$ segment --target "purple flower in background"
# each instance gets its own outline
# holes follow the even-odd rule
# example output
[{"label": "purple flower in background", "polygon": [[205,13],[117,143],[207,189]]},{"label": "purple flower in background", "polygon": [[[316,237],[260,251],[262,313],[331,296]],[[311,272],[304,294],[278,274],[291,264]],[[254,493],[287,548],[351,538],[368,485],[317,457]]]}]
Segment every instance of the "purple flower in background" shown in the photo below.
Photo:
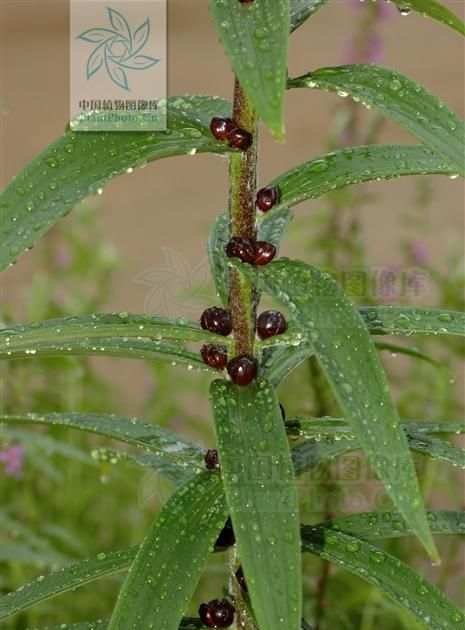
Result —
[{"label": "purple flower in background", "polygon": [[[380,63],[384,55],[384,45],[382,37],[378,35],[375,31],[377,23],[388,20],[396,14],[396,10],[394,6],[385,1],[378,1],[376,5],[377,7],[377,12],[370,26],[364,36],[360,35],[347,41],[344,46],[343,50],[342,59],[342,64],[367,63]],[[364,8],[366,5],[358,0],[349,0],[349,5],[355,8],[357,7]]]},{"label": "purple flower in background", "polygon": [[[392,4],[385,0],[377,3],[378,10],[377,15],[377,19],[380,21],[385,21],[390,19],[396,15],[396,7]],[[357,7],[363,8],[365,6],[361,0],[349,0],[348,4],[353,6],[354,8]]]},{"label": "purple flower in background", "polygon": [[424,265],[428,263],[430,259],[430,254],[428,246],[425,242],[420,240],[415,240],[410,245],[410,253],[412,257],[417,264]]},{"label": "purple flower in background", "polygon": [[72,262],[72,257],[71,253],[67,247],[62,245],[59,245],[54,253],[54,264],[58,269],[62,269],[66,268],[70,266]]},{"label": "purple flower in background", "polygon": [[373,34],[367,44],[367,49],[364,51],[360,50],[359,46],[352,40],[345,42],[342,58],[343,65],[361,63],[379,63],[382,61],[384,54],[384,44],[382,39],[378,34]]},{"label": "purple flower in background", "polygon": [[7,449],[0,451],[0,461],[4,463],[5,467],[5,471],[7,475],[18,479],[22,477],[23,472],[24,454],[24,447],[21,445],[14,445]]}]

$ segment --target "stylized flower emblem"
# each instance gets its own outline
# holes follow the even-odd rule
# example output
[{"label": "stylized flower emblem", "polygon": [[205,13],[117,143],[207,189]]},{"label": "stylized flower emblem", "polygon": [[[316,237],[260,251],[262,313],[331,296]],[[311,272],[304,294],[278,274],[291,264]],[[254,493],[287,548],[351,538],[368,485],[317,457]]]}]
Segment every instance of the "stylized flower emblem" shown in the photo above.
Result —
[{"label": "stylized flower emblem", "polygon": [[150,288],[144,303],[144,312],[151,314],[156,314],[175,317],[181,314],[188,316],[193,314],[198,315],[199,310],[207,303],[211,302],[212,296],[208,288],[210,277],[208,261],[205,259],[192,267],[183,255],[169,248],[162,248],[165,259],[165,267],[149,268],[135,277],[134,281]]},{"label": "stylized flower emblem", "polygon": [[150,33],[151,26],[149,17],[132,32],[127,20],[121,13],[106,6],[111,28],[100,27],[86,30],[76,38],[97,45],[89,57],[87,64],[86,75],[88,80],[104,66],[110,79],[117,85],[125,90],[130,91],[126,70],[146,70],[161,60],[140,53],[147,43]]}]

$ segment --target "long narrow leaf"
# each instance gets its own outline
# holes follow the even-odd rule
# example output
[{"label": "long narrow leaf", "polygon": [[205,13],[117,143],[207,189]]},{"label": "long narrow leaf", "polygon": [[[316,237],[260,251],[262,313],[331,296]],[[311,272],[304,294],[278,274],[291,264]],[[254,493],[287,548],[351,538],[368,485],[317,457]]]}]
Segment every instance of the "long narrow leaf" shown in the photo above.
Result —
[{"label": "long narrow leaf", "polygon": [[314,13],[325,5],[329,0],[289,0],[291,17],[291,33],[308,20]]},{"label": "long narrow leaf", "polygon": [[[359,312],[362,317],[369,332],[374,335],[387,335],[408,336],[416,334],[437,336],[442,335],[465,336],[465,313],[440,309],[423,308],[403,306],[372,306],[359,308]],[[297,349],[301,344],[307,344],[306,335],[300,326],[293,320],[288,320],[288,330],[283,334],[268,338],[262,341],[257,341],[257,347],[262,350],[275,346],[292,346]]]},{"label": "long narrow leaf", "polygon": [[225,144],[217,142],[210,133],[209,124],[212,116],[231,116],[231,105],[219,98],[202,96],[184,96],[168,98],[168,131],[150,132],[95,132],[78,133],[68,131],[28,164],[7,186],[2,194],[0,202],[0,270],[11,264],[58,220],[83,199],[102,190],[111,179],[147,162],[176,155],[210,152],[221,154],[232,150]]},{"label": "long narrow leaf", "polygon": [[293,168],[272,181],[270,185],[280,189],[280,200],[273,212],[284,206],[292,207],[309,199],[316,199],[333,190],[364,182],[394,179],[401,176],[424,174],[435,174],[452,175],[456,171],[443,158],[436,155],[428,148],[418,145],[366,145],[336,151],[316,157]]},{"label": "long narrow leaf", "polygon": [[[449,26],[461,34],[465,36],[465,26],[461,20],[445,6],[434,0],[390,0],[405,14],[410,10],[416,11],[427,17],[429,17]],[[326,4],[329,0],[290,0],[291,16],[291,32],[299,27],[319,9]]]},{"label": "long narrow leaf", "polygon": [[205,471],[180,489],[168,501],[140,546],[119,596],[108,626],[108,630],[139,630],[153,627],[159,630],[177,630],[218,535],[225,523],[227,515],[221,480],[218,474]]},{"label": "long narrow leaf", "polygon": [[374,307],[363,307],[358,310],[371,334],[408,335],[414,334],[435,335],[452,335],[465,336],[465,313],[438,309],[433,309],[397,306],[378,306]]},{"label": "long narrow leaf", "polygon": [[16,349],[31,347],[35,344],[50,341],[65,345],[69,340],[84,339],[122,337],[135,338],[151,338],[158,341],[170,340],[188,342],[229,343],[229,339],[203,330],[197,323],[188,321],[183,318],[174,319],[144,315],[130,314],[126,312],[118,313],[96,314],[53,319],[35,322],[27,325],[19,325],[0,330],[0,347],[12,347]]},{"label": "long narrow leaf", "polygon": [[227,306],[228,302],[229,282],[228,278],[229,272],[226,263],[225,247],[229,239],[229,220],[228,213],[223,213],[218,215],[211,227],[208,239],[208,254],[210,267],[218,295],[223,305]]},{"label": "long narrow leaf", "polygon": [[191,370],[204,371],[217,374],[217,370],[213,369],[203,362],[198,352],[191,351],[181,345],[168,344],[155,340],[142,340],[131,338],[113,338],[71,339],[64,343],[60,341],[49,340],[34,344],[23,344],[20,339],[17,345],[14,337],[6,337],[0,348],[0,360],[23,359],[38,357],[79,356],[108,356],[168,363],[174,366],[178,365]]},{"label": "long narrow leaf", "polygon": [[[346,516],[322,523],[317,526],[332,530],[336,530],[363,540],[370,540],[403,537],[414,535],[399,513],[390,511],[376,511]],[[456,511],[437,510],[426,512],[432,533],[436,535],[465,535],[465,511]],[[302,526],[302,532],[306,531],[309,526]],[[303,538],[307,537],[303,533]]]},{"label": "long narrow leaf", "polygon": [[396,71],[373,65],[360,64],[337,67],[323,68],[289,81],[289,87],[306,87],[335,92],[342,96],[350,95],[353,99],[370,108],[374,107],[406,129],[436,153],[442,156],[457,174],[465,175],[465,160],[463,148],[463,139],[465,130],[463,121],[436,96],[408,77]]},{"label": "long narrow leaf", "polygon": [[309,343],[299,342],[298,346],[276,347],[266,348],[262,355],[262,359],[260,365],[261,375],[266,378],[276,387],[299,365],[306,359],[313,354],[313,349]]},{"label": "long narrow leaf", "polygon": [[465,622],[465,616],[444,594],[423,578],[419,574],[396,558],[361,540],[338,531],[317,527],[313,528],[305,528],[302,538],[303,549],[341,567],[377,587],[399,605],[407,610],[430,630],[460,630]]},{"label": "long narrow leaf", "polygon": [[[297,416],[286,421],[286,429],[289,435],[305,438],[317,439],[321,436],[337,436],[340,438],[352,439],[354,436],[350,426],[346,420],[327,417],[307,417]],[[465,424],[446,422],[433,422],[412,420],[402,422],[401,427],[409,434],[434,434],[453,433],[457,435],[465,433]]]},{"label": "long narrow leaf", "polygon": [[381,351],[388,351],[394,356],[401,354],[427,362],[436,367],[442,367],[441,362],[434,359],[425,353],[414,347],[408,347],[400,345],[382,341],[374,341],[374,344],[377,349]]},{"label": "long narrow leaf", "polygon": [[275,392],[266,381],[259,381],[248,387],[240,388],[225,381],[216,380],[211,387],[211,398],[219,448],[222,478],[242,564],[256,620],[261,630],[275,630],[279,628],[295,630],[300,629],[301,609],[301,568],[298,512],[298,500],[289,448]]},{"label": "long narrow leaf", "polygon": [[426,17],[429,17],[449,26],[461,34],[465,36],[465,26],[459,18],[445,6],[435,0],[391,0],[404,14],[411,10],[417,11]]},{"label": "long narrow leaf", "polygon": [[290,25],[289,0],[255,0],[251,3],[242,3],[236,0],[209,0],[210,12],[220,38],[230,59],[234,71],[247,95],[258,114],[276,137],[282,138],[284,134],[284,96],[286,87],[287,67],[287,53]]},{"label": "long narrow leaf", "polygon": [[437,554],[426,519],[425,511],[412,459],[396,408],[389,393],[389,389],[381,364],[362,319],[354,305],[331,277],[301,262],[282,259],[259,269],[243,263],[233,263],[248,277],[255,282],[265,291],[287,307],[311,342],[315,353],[337,399],[363,449],[394,502],[430,554],[437,559]]},{"label": "long narrow leaf", "polygon": [[0,599],[0,621],[26,609],[34,604],[41,603],[58,595],[89,583],[112,575],[128,568],[133,560],[137,551],[137,546],[126,549],[107,553],[103,552],[94,557],[83,560],[78,563],[59,570],[46,576],[42,576]]},{"label": "long narrow leaf", "polygon": [[410,448],[415,450],[435,459],[447,462],[458,468],[465,469],[465,450],[446,441],[410,431],[408,436]]},{"label": "long narrow leaf", "polygon": [[[293,457],[296,474],[300,474],[320,463],[331,460],[361,448],[361,443],[347,427],[343,426],[337,421],[322,423],[316,423],[312,426],[297,420],[297,422],[286,423],[286,427],[290,435],[297,435],[312,441],[307,450],[301,443],[302,455],[297,449],[293,449]],[[409,448],[429,457],[451,464],[457,468],[465,468],[465,449],[459,447],[439,439],[428,437],[423,433],[408,430],[408,422],[401,427],[405,430]]]},{"label": "long narrow leaf", "polygon": [[0,423],[13,424],[25,424],[66,427],[100,435],[132,445],[150,452],[152,456],[151,465],[162,475],[177,485],[186,481],[201,470],[203,465],[203,450],[199,445],[164,428],[149,424],[137,419],[113,415],[68,413],[36,414],[32,413],[24,415],[0,415]]},{"label": "long narrow leaf", "polygon": [[[89,622],[82,622],[70,624],[61,624],[57,626],[49,627],[51,626],[43,627],[36,630],[106,630],[108,627],[108,619],[100,620]],[[178,630],[197,630],[205,628],[200,619],[192,618],[186,618],[182,620]]]},{"label": "long narrow leaf", "polygon": [[291,450],[292,459],[295,473],[298,476],[314,468],[323,463],[328,463],[341,456],[358,449],[360,444],[354,439],[339,439],[339,437],[335,437],[329,436],[322,441],[314,442],[304,442],[298,445]]}]

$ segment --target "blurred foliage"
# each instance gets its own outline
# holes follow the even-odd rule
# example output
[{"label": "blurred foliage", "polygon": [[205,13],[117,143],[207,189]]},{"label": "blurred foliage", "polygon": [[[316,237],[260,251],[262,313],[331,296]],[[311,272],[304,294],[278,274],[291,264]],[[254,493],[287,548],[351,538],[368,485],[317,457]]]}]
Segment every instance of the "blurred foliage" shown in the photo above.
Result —
[{"label": "blurred foliage", "polygon": [[[24,450],[21,476],[9,476],[3,463],[0,483],[1,589],[4,594],[40,574],[101,551],[121,548],[140,541],[157,510],[170,494],[170,487],[154,474],[142,471],[123,461],[115,465],[93,459],[91,452],[109,441],[55,427],[44,429],[3,428],[0,445],[3,451],[20,444]],[[37,252],[37,269],[20,292],[22,322],[95,312],[102,310],[115,289],[112,279],[119,262],[102,229],[96,208],[83,205],[78,212],[56,226],[43,240]],[[368,261],[359,216],[360,208],[374,202],[370,187],[364,186],[329,193],[306,218],[298,218],[290,229],[289,240],[307,249],[306,259],[320,268],[358,272],[347,279],[346,291],[360,304],[376,303],[381,298],[391,302],[408,304],[416,300],[415,285],[388,300],[370,280],[374,273]],[[1,380],[3,412],[117,411],[121,395],[92,359],[69,357],[2,364]],[[354,628],[361,630],[415,630],[420,626],[372,586],[320,560],[304,558],[304,616],[317,620],[317,629]],[[465,352],[464,344],[443,336],[436,338],[415,338],[415,347],[441,362],[441,368],[409,357],[383,355],[402,417],[453,421],[463,419],[463,400],[450,375],[459,373]],[[463,243],[458,239],[448,247],[448,256],[438,264],[430,258],[426,242],[434,237],[427,217],[432,198],[427,179],[414,183],[414,196],[404,217],[400,251],[393,253],[394,272],[415,268],[428,284],[429,301],[439,308],[464,310]],[[350,456],[306,474],[299,484],[304,521],[309,523],[344,513],[390,507],[388,499],[360,456]],[[177,371],[174,377],[171,366],[151,364],[146,367],[153,384],[134,414],[185,433],[210,447],[213,443],[213,432],[205,397],[209,377]],[[105,617],[111,609],[123,575],[107,580],[59,597],[6,622],[4,630],[17,630],[61,621]],[[310,359],[297,369],[278,390],[288,417],[300,413],[338,416],[338,408],[314,360]],[[434,570],[425,565],[419,544],[410,540],[389,540],[383,548],[425,573],[437,585],[457,597],[464,580],[457,538],[438,541],[444,564]],[[460,481],[454,470],[417,455],[416,462],[428,505],[462,509]],[[382,123],[377,114],[371,114],[368,126],[359,124],[357,106],[346,102],[335,111],[333,128],[327,141],[328,149],[374,141]],[[373,51],[378,3],[368,3],[350,52],[361,62]],[[218,585],[226,584],[225,562],[214,555],[199,586],[198,601],[220,596]],[[3,324],[19,319],[3,305]],[[173,396],[173,377],[178,391],[185,393]],[[391,341],[409,345],[409,339]]]}]

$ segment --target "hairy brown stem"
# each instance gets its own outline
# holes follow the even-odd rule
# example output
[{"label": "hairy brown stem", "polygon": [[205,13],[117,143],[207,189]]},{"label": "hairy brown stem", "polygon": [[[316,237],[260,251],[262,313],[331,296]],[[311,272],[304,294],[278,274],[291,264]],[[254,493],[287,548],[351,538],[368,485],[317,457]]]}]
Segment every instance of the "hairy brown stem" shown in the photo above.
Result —
[{"label": "hairy brown stem", "polygon": [[[257,176],[258,117],[236,78],[234,92],[233,117],[235,124],[251,133],[253,141],[249,149],[231,155],[229,173],[229,222],[230,236],[256,240],[256,211],[255,207]],[[255,289],[252,283],[246,279],[236,270],[230,270],[229,305],[232,317],[235,345],[233,354],[253,354],[254,348],[256,309]],[[258,630],[251,618],[242,597],[242,591],[233,574],[241,564],[235,547],[231,559],[231,589],[234,597],[236,610],[235,627],[239,630]]]},{"label": "hairy brown stem", "polygon": [[[229,209],[230,231],[231,237],[238,237],[256,240],[256,213],[255,206],[257,171],[258,122],[256,113],[245,95],[238,81],[235,80],[233,118],[237,126],[245,129],[252,134],[253,142],[248,150],[231,155],[229,177],[230,184],[229,193]],[[256,308],[254,298],[254,288],[252,283],[239,274],[237,270],[231,270],[230,275],[229,305],[231,312],[235,345],[235,355],[242,354],[253,354]]]}]

